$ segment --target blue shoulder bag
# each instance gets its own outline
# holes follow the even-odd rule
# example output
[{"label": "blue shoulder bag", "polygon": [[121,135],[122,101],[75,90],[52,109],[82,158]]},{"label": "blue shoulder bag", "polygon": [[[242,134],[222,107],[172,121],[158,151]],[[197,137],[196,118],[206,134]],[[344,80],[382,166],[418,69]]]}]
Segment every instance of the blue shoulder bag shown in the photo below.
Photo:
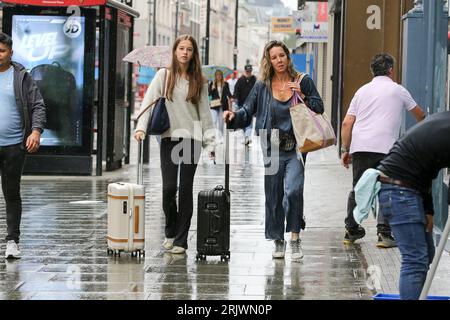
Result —
[{"label": "blue shoulder bag", "polygon": [[164,84],[162,96],[155,101],[151,105],[155,104],[152,113],[151,117],[148,123],[147,130],[147,135],[160,135],[167,131],[170,127],[170,123],[169,116],[167,111],[165,102],[166,102],[166,86],[167,69],[165,69],[164,80]]}]

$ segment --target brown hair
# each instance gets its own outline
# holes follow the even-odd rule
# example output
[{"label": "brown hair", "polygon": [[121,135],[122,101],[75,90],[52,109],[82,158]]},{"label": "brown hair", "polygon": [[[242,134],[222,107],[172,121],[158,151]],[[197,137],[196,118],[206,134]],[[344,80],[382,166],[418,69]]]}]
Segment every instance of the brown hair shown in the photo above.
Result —
[{"label": "brown hair", "polygon": [[176,50],[179,45],[181,41],[188,40],[190,41],[193,47],[193,55],[188,67],[187,72],[189,83],[189,88],[188,93],[186,97],[186,101],[198,106],[201,98],[201,94],[203,86],[206,81],[202,73],[198,47],[196,40],[190,35],[182,35],[177,38],[173,46],[172,51],[172,60],[171,64],[169,68],[170,72],[168,77],[167,98],[168,100],[173,101],[173,93],[177,78],[180,73],[180,67],[178,61],[176,57]]},{"label": "brown hair", "polygon": [[273,77],[275,73],[274,69],[272,65],[269,52],[272,48],[277,47],[281,47],[284,51],[287,57],[289,62],[288,67],[288,72],[292,78],[296,78],[299,73],[295,69],[293,63],[291,59],[289,50],[283,42],[275,40],[273,40],[266,44],[264,50],[264,54],[261,61],[260,72],[261,73],[260,78],[267,86],[270,86]]}]

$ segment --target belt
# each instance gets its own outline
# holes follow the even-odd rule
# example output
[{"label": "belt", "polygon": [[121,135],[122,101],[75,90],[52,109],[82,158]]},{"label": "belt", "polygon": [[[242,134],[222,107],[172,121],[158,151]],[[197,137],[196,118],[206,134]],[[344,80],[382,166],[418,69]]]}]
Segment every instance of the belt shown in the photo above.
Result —
[{"label": "belt", "polygon": [[381,174],[378,178],[378,182],[379,180],[380,182],[390,184],[402,186],[408,188],[416,190],[412,186],[407,183],[403,182],[403,181],[391,178],[386,176],[381,176]]}]

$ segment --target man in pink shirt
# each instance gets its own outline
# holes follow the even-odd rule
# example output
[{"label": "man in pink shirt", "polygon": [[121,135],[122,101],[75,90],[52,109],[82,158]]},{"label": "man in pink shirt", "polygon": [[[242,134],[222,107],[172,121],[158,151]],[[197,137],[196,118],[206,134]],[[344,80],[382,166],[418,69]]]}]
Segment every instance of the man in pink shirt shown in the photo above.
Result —
[{"label": "man in pink shirt", "polygon": [[[372,81],[361,87],[355,94],[343,122],[341,130],[342,145],[341,150],[342,163],[345,168],[349,167],[350,160],[352,160],[353,178],[353,189],[366,169],[376,168],[398,138],[404,110],[410,111],[418,122],[425,118],[425,114],[404,87],[393,81],[394,58],[390,54],[382,53],[376,55],[371,61],[371,70],[374,77]],[[344,243],[351,243],[365,236],[365,231],[363,227],[357,224],[353,216],[353,211],[356,205],[354,190],[349,193],[347,208],[347,216],[345,220],[346,232],[344,238]],[[391,228],[380,212],[377,218],[377,230],[378,240],[377,247],[384,248],[396,247],[396,243],[391,233]]]}]

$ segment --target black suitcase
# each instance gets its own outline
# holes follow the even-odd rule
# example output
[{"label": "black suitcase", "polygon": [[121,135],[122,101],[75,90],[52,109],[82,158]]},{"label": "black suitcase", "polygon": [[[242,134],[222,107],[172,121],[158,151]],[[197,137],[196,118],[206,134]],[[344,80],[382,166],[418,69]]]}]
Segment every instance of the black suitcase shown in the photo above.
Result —
[{"label": "black suitcase", "polygon": [[229,179],[229,143],[228,130],[225,130],[225,188],[222,186],[217,186],[211,190],[202,190],[198,195],[197,235],[197,251],[196,260],[206,260],[206,256],[221,256],[221,261],[226,261],[230,259],[230,253],[229,249],[230,239],[230,202]]}]

